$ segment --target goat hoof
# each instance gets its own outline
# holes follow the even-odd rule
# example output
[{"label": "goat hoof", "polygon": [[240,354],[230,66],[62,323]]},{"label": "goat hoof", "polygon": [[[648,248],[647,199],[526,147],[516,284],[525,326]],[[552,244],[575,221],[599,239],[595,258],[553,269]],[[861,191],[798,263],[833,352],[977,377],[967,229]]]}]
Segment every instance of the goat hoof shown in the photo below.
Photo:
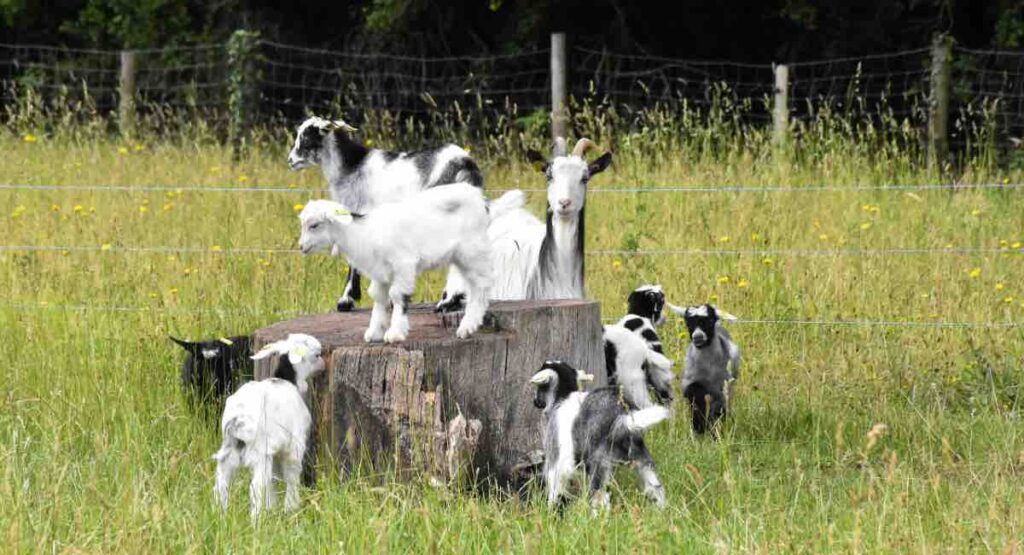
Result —
[{"label": "goat hoof", "polygon": [[456,337],[460,339],[465,339],[469,337],[475,333],[477,329],[476,327],[465,327],[460,325],[456,333]]},{"label": "goat hoof", "polygon": [[354,310],[356,304],[354,300],[350,298],[343,298],[338,300],[336,307],[336,312],[350,312]]},{"label": "goat hoof", "polygon": [[364,338],[365,342],[370,343],[379,342],[383,340],[384,334],[382,334],[378,331],[369,329],[364,333]]},{"label": "goat hoof", "polygon": [[386,343],[395,343],[402,342],[406,340],[406,334],[398,330],[392,328],[392,329],[387,330],[383,337],[383,341]]}]

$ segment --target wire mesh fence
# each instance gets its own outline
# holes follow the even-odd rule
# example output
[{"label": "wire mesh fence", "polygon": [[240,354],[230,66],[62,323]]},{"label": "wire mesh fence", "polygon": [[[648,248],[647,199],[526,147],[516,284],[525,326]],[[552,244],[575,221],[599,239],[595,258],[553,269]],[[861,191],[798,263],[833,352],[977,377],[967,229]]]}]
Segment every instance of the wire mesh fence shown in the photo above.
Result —
[{"label": "wire mesh fence", "polygon": [[[545,125],[550,102],[549,50],[511,54],[436,58],[352,53],[300,47],[260,40],[252,54],[256,75],[250,81],[258,90],[251,120],[265,123],[292,122],[310,113],[417,123],[426,128],[441,114],[451,125],[488,133],[518,125]],[[770,126],[775,89],[774,65],[641,56],[579,47],[568,49],[569,89],[573,99],[630,112],[657,107],[670,111],[725,114],[745,126]],[[798,126],[826,114],[840,114],[867,123],[926,133],[930,87],[931,48],[892,53],[789,63],[789,114]],[[104,117],[116,114],[120,100],[121,52],[0,43],[0,103],[8,117],[27,102],[51,108],[78,104]],[[986,51],[954,47],[950,141],[961,148],[985,140],[1013,149],[1024,134],[1024,52]],[[135,74],[136,104],[143,115],[165,111],[191,113],[214,124],[224,124],[233,116],[229,101],[235,70],[225,44],[204,45],[135,51],[139,70]]]}]

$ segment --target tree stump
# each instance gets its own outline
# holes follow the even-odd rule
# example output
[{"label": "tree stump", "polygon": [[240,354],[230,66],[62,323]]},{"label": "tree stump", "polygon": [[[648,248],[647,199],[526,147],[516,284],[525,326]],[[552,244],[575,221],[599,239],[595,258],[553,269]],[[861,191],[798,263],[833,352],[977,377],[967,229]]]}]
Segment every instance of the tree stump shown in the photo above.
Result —
[{"label": "tree stump", "polygon": [[[311,385],[317,453],[329,452],[346,472],[361,463],[370,463],[374,469],[393,469],[405,474],[424,471],[445,482],[464,474],[503,486],[513,486],[522,480],[519,470],[530,466],[531,456],[541,448],[542,412],[533,405],[534,390],[528,380],[547,359],[561,359],[598,376],[599,383],[605,377],[599,302],[583,300],[492,302],[483,328],[472,337],[461,341],[453,335],[462,314],[436,315],[428,304],[409,307],[410,332],[408,341],[397,345],[367,344],[362,338],[369,321],[369,310],[305,316],[255,331],[254,349],[293,333],[307,333],[321,341],[327,369]],[[271,359],[257,362],[256,379],[266,377],[273,367]]]}]

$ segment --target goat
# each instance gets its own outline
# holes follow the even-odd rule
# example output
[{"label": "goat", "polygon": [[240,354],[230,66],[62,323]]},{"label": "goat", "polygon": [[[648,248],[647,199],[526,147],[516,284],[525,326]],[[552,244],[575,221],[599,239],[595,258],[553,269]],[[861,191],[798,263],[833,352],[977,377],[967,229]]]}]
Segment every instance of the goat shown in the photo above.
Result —
[{"label": "goat", "polygon": [[[571,154],[565,155],[565,140],[556,140],[555,157],[549,161],[536,151],[527,151],[528,158],[542,169],[547,179],[548,208],[545,223],[539,220],[519,204],[511,207],[504,214],[494,217],[488,232],[494,258],[496,282],[491,292],[492,298],[498,300],[552,299],[576,299],[585,297],[584,276],[585,197],[589,180],[612,164],[612,152],[607,152],[589,164],[584,158],[587,151],[597,147],[590,139],[583,138],[578,141]],[[437,310],[450,310],[460,305],[463,287],[457,274],[450,274]],[[506,194],[497,201],[507,205],[514,205],[515,199]]]},{"label": "goat", "polygon": [[648,393],[649,385],[660,403],[667,404],[672,401],[672,383],[674,376],[671,370],[673,362],[655,350],[639,336],[623,326],[617,325],[605,325],[603,335],[606,370],[609,385],[622,387],[623,397],[632,408],[646,408],[652,405]]},{"label": "goat", "polygon": [[643,432],[670,416],[669,409],[659,406],[633,411],[623,402],[618,387],[604,387],[589,393],[579,391],[579,382],[592,380],[594,376],[578,371],[563,361],[548,361],[531,377],[530,382],[536,387],[535,406],[544,410],[545,421],[543,439],[545,457],[544,468],[548,505],[555,505],[562,498],[567,482],[581,463],[590,481],[590,499],[594,508],[609,506],[609,497],[605,489],[615,463],[627,462],[633,464],[644,487],[644,491],[659,507],[665,504],[665,493],[655,471],[653,459],[643,440]]},{"label": "goat", "polygon": [[683,309],[669,304],[672,310],[683,315],[691,338],[691,343],[688,347],[682,381],[683,396],[689,401],[692,412],[692,425],[695,432],[701,434],[710,429],[727,413],[733,381],[739,377],[740,351],[722,324],[721,319],[736,320],[734,316],[719,310],[710,303]]},{"label": "goat", "polygon": [[[351,213],[340,204],[325,200],[310,201],[299,214],[302,227],[299,245],[304,255],[333,246],[345,254],[356,268],[371,278],[369,291],[374,301],[369,326],[364,335],[366,341],[402,342],[408,337],[409,325],[406,313],[409,300],[415,289],[417,275],[424,270],[450,264],[457,268],[468,285],[467,309],[455,335],[465,339],[480,327],[487,308],[492,269],[486,230],[490,220],[487,206],[480,189],[468,184],[452,184],[415,193],[398,202],[383,204],[364,215]],[[390,327],[386,328],[390,312]]]},{"label": "goat", "polygon": [[[349,135],[357,130],[341,120],[333,121],[318,117],[309,117],[298,128],[288,162],[292,171],[319,165],[328,184],[331,198],[355,212],[369,211],[381,203],[398,201],[421,190],[456,182],[464,182],[478,188],[483,188],[483,175],[475,162],[465,150],[453,144],[412,152],[397,152],[368,148],[352,139]],[[351,311],[360,299],[359,272],[350,265],[344,290],[336,305],[337,311]]]},{"label": "goat", "polygon": [[171,340],[183,348],[188,353],[181,367],[181,386],[190,405],[194,408],[204,407],[211,403],[219,404],[240,383],[252,379],[253,373],[253,364],[249,358],[250,350],[250,338],[246,336],[223,337],[216,339],[196,342],[188,341],[169,336]]},{"label": "goat", "polygon": [[264,506],[273,507],[276,497],[272,482],[275,476],[282,477],[286,485],[285,506],[288,511],[296,509],[299,503],[298,487],[312,419],[303,397],[307,390],[309,377],[323,369],[325,361],[320,357],[321,345],[315,338],[302,334],[290,334],[287,339],[269,344],[253,356],[253,360],[265,359],[273,354],[281,355],[273,377],[262,381],[246,383],[227,399],[221,422],[223,438],[221,448],[212,456],[217,463],[214,493],[223,510],[227,510],[229,486],[238,468],[243,465],[253,470],[250,491],[250,513],[253,520],[259,516]]},{"label": "goat", "polygon": [[664,293],[659,285],[644,285],[631,292],[627,300],[628,306],[628,313],[615,324],[624,327],[643,338],[652,349],[659,353],[663,353],[663,347],[656,328],[662,326],[667,319],[663,310],[665,305],[665,297]]}]

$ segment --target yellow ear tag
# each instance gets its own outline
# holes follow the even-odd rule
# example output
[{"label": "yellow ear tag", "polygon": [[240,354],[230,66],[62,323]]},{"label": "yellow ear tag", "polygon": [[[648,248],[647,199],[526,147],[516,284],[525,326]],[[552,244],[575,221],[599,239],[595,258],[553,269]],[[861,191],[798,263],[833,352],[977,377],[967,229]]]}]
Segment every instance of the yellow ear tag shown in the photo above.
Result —
[{"label": "yellow ear tag", "polygon": [[301,357],[306,355],[308,351],[305,347],[299,346],[294,351],[295,354]]},{"label": "yellow ear tag", "polygon": [[343,209],[339,208],[335,211],[336,215],[342,216],[351,215],[350,211]]},{"label": "yellow ear tag", "polygon": [[219,340],[222,343],[229,346],[233,345],[233,341],[229,339],[224,337],[220,337]]}]

